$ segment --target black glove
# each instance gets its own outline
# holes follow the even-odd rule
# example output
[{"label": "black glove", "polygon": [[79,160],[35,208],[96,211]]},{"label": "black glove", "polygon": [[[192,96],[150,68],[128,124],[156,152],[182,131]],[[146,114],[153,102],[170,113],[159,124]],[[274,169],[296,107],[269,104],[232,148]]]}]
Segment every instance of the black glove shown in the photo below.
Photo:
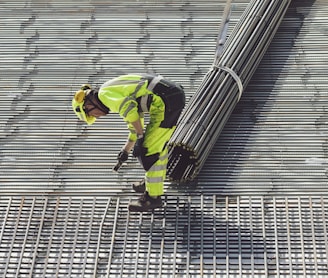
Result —
[{"label": "black glove", "polygon": [[129,153],[127,151],[123,150],[121,150],[118,155],[117,158],[118,161],[122,163],[128,160]]},{"label": "black glove", "polygon": [[117,163],[113,168],[114,169],[112,170],[117,172],[119,170],[123,163],[124,162],[128,160],[129,153],[127,151],[123,150],[121,150],[117,157],[118,162]]},{"label": "black glove", "polygon": [[144,142],[144,138],[143,137],[139,137],[141,138],[138,138],[134,146],[133,152],[133,156],[136,157],[137,157],[141,156],[144,151],[143,142]]}]

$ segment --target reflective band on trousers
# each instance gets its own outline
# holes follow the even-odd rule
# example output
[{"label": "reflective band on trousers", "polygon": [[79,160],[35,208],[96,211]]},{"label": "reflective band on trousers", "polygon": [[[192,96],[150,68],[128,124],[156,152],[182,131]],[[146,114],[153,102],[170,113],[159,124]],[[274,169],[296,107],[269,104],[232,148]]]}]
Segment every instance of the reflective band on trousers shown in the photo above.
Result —
[{"label": "reflective band on trousers", "polygon": [[167,154],[160,156],[159,159],[160,160],[162,161],[168,158],[169,154],[168,156],[168,152]]},{"label": "reflective band on trousers", "polygon": [[164,194],[164,181],[166,177],[166,171],[168,159],[168,150],[167,145],[161,152],[159,158],[145,174],[146,188],[146,189],[150,196],[159,196]]},{"label": "reflective band on trousers", "polygon": [[154,165],[147,171],[149,172],[153,172],[162,171],[166,169],[166,164],[164,165]]},{"label": "reflective band on trousers", "polygon": [[163,177],[146,177],[146,182],[151,183],[160,183],[164,181]]}]

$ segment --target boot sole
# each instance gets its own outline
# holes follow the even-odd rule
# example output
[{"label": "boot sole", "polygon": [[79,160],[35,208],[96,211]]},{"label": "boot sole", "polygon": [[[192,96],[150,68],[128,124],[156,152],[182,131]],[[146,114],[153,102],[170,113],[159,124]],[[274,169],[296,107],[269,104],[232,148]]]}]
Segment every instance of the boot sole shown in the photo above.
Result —
[{"label": "boot sole", "polygon": [[132,205],[129,205],[128,208],[129,212],[148,212],[158,208],[162,208],[163,206],[163,204],[159,205],[161,206],[152,207],[148,207],[150,208],[146,209],[140,206],[140,207]]}]

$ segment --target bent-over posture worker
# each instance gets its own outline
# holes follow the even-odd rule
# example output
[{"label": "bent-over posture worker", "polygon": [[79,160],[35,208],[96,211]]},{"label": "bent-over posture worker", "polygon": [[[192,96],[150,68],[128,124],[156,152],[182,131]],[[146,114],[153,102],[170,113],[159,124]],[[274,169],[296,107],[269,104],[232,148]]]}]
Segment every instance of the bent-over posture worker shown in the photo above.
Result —
[{"label": "bent-over posture worker", "polygon": [[[133,184],[133,189],[142,195],[137,201],[129,203],[128,210],[141,212],[151,210],[162,206],[162,202],[161,197],[164,193],[164,181],[166,177],[166,171],[168,159],[168,142],[175,130],[178,119],[185,104],[185,95],[182,86],[165,79],[161,76],[145,75],[123,75],[106,82],[98,89],[94,89],[89,85],[83,85],[79,91],[77,91],[72,101],[72,106],[75,113],[78,117],[89,125],[93,124],[98,117],[103,116],[111,112],[118,113],[128,125],[129,133],[128,139],[122,150],[118,153],[118,160],[122,162],[126,161],[131,150],[133,150],[133,155],[138,158],[145,171],[145,179],[139,183]],[[149,113],[149,123],[145,126],[144,117],[144,113]]]}]

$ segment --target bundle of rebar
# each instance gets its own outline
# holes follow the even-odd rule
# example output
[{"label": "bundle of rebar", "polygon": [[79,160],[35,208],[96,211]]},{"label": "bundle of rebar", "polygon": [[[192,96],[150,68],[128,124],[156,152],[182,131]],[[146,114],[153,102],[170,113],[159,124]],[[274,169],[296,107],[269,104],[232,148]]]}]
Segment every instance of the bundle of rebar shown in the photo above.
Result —
[{"label": "bundle of rebar", "polygon": [[[218,45],[217,50],[212,67],[204,77],[199,87],[188,103],[180,119],[169,145],[169,156],[167,176],[171,180],[181,182],[191,181],[197,176],[204,164],[234,108],[240,99],[244,89],[248,84],[258,65],[270,44],[286,12],[291,0],[252,0],[246,8],[239,21],[222,47]],[[223,49],[218,51],[219,47]]]}]

